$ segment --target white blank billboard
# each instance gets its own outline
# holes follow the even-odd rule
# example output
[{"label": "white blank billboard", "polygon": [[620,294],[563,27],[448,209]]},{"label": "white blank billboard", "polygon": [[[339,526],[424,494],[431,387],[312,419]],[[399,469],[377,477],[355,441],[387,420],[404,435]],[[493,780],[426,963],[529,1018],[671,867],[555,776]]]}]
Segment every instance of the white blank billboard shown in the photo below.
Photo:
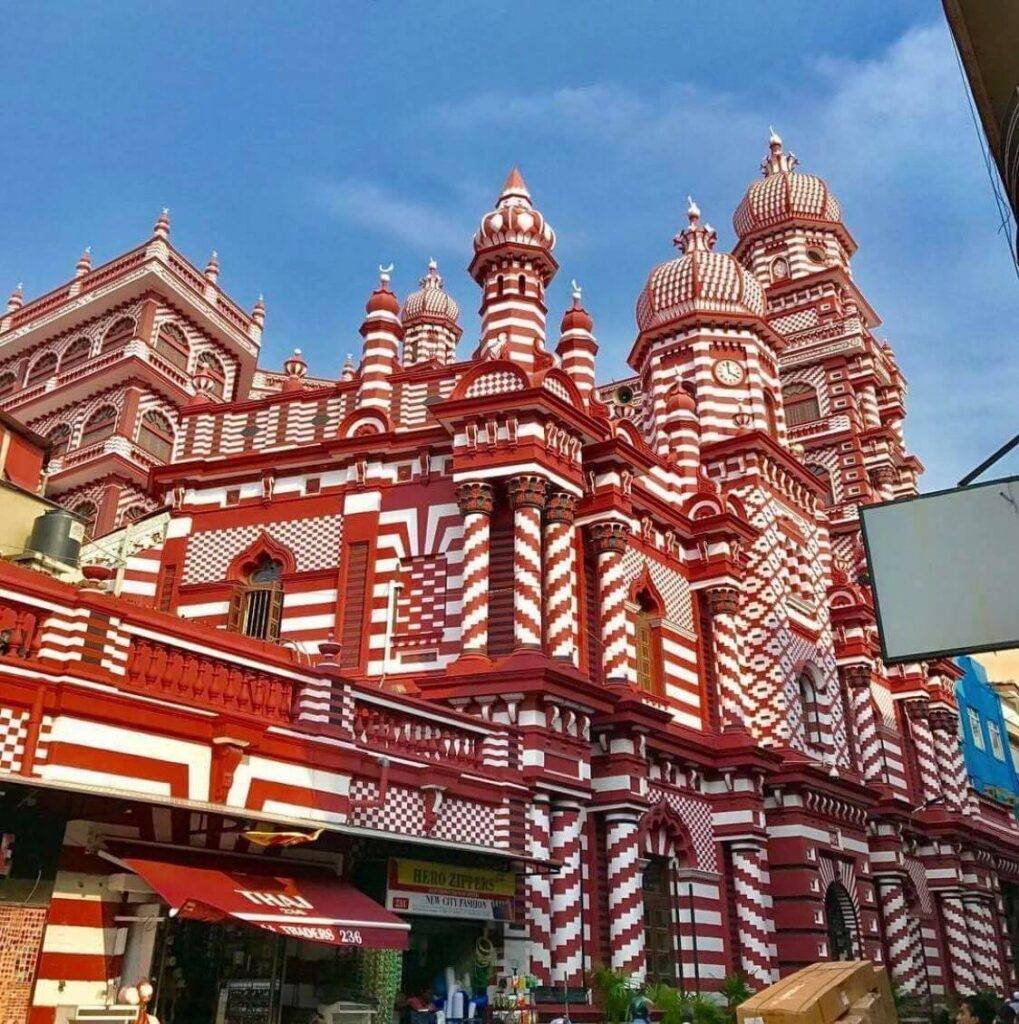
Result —
[{"label": "white blank billboard", "polygon": [[893,662],[920,660],[930,657],[1019,646],[1019,476],[862,508],[861,519],[879,621],[884,661]]}]

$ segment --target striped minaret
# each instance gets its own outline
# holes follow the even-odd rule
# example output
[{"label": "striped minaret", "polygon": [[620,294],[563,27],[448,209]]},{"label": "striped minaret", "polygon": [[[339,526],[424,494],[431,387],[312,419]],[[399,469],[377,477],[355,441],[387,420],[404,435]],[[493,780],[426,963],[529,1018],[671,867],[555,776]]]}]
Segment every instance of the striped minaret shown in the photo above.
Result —
[{"label": "striped minaret", "polygon": [[552,358],[545,349],[546,321],[545,289],[558,268],[551,254],[555,244],[555,234],[540,212],[533,207],[528,189],[518,169],[510,172],[494,210],[484,216],[474,240],[475,254],[468,271],[483,290],[481,310],[482,326],[479,354],[510,359],[529,372],[550,364]]},{"label": "striped minaret", "polygon": [[581,810],[579,804],[571,801],[557,802],[552,805],[551,822],[551,859],[563,865],[552,879],[551,923],[552,927],[552,979],[556,985],[577,986],[583,985],[582,897],[581,874]]},{"label": "striped minaret", "polygon": [[362,408],[378,408],[389,414],[392,392],[391,377],[397,368],[400,343],[403,331],[399,318],[399,302],[390,288],[390,268],[380,268],[380,285],[371,295],[366,305],[366,316],[359,331],[364,339],[360,382],[357,394],[357,407]]},{"label": "striped minaret", "polygon": [[712,641],[715,675],[720,713],[720,724],[723,729],[746,729],[748,724],[742,689],[739,649],[739,640],[736,628],[736,616],[739,605],[739,592],[734,586],[711,587],[705,594],[712,623]]},{"label": "striped minaret", "polygon": [[611,521],[593,524],[590,528],[591,539],[597,556],[597,564],[600,607],[600,626],[602,637],[602,659],[603,681],[606,685],[634,685],[637,680],[628,656],[628,640],[627,585],[623,570],[623,555],[626,549],[629,530],[625,524]]},{"label": "striped minaret", "polygon": [[[551,983],[551,888],[548,874],[534,870],[526,875],[527,897],[527,915],[529,930],[530,973],[544,986]],[[551,849],[550,821],[548,797],[542,794],[536,794],[529,809],[528,822],[530,856],[538,860],[549,860]]]},{"label": "striped minaret", "polygon": [[596,385],[595,370],[595,359],[598,352],[598,345],[593,333],[593,320],[582,304],[582,293],[577,281],[572,281],[572,306],[565,312],[561,325],[561,334],[556,349],[563,369],[573,380],[585,401],[590,397]]},{"label": "striped minaret", "polygon": [[631,810],[623,809],[607,812],[607,882],[610,949],[612,968],[630,975],[636,981],[642,981],[646,972],[645,955],[645,930],[638,814]]},{"label": "striped minaret", "polygon": [[700,428],[695,397],[681,384],[676,384],[665,397],[665,419],[660,454],[668,458],[682,477],[681,492],[691,493],[697,489],[700,466]]},{"label": "striped minaret", "polygon": [[914,746],[922,793],[921,800],[932,802],[945,795],[939,778],[934,741],[929,720],[929,703],[925,700],[910,700],[904,705]]},{"label": "striped minaret", "polygon": [[574,521],[577,498],[567,492],[555,492],[550,498],[546,513],[545,546],[545,592],[548,654],[555,659],[577,666],[578,650],[578,623],[576,545]]},{"label": "striped minaret", "polygon": [[464,522],[463,551],[462,630],[462,647],[464,655],[487,656],[489,607],[489,544],[490,518],[493,507],[493,493],[490,485],[478,481],[460,484],[457,491],[457,499]]},{"label": "striped minaret", "polygon": [[541,519],[546,497],[546,481],[539,476],[521,475],[508,479],[507,489],[514,516],[513,570],[514,574],[514,648],[522,650],[539,650],[543,640],[542,591],[542,542]]},{"label": "striped minaret", "polygon": [[874,880],[879,897],[878,901],[884,925],[888,967],[893,981],[905,995],[920,997],[929,995],[921,935],[918,922],[910,913],[902,878],[896,875],[877,875]]},{"label": "striped minaret", "polygon": [[748,979],[752,979],[756,987],[763,987],[771,984],[775,979],[774,923],[772,915],[772,900],[769,892],[770,881],[765,850],[761,844],[750,841],[735,842],[731,848],[733,897],[739,936],[741,966]]},{"label": "striped minaret", "polygon": [[941,898],[942,913],[950,970],[956,993],[962,995],[972,995],[976,990],[976,979],[972,953],[964,906],[961,898],[957,895],[944,894]]},{"label": "striped minaret", "polygon": [[885,782],[882,746],[879,738],[871,688],[871,668],[865,664],[840,666],[840,675],[848,694],[858,761],[858,767],[866,782]]}]

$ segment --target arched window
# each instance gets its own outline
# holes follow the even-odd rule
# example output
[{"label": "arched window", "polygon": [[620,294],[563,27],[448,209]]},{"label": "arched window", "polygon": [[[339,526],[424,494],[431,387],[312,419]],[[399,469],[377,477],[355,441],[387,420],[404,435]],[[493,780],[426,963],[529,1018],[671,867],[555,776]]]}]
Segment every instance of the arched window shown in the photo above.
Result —
[{"label": "arched window", "polygon": [[828,471],[824,466],[817,464],[808,464],[806,467],[811,474],[821,483],[825,490],[825,494],[824,501],[826,506],[830,506],[834,504],[835,500],[831,477]]},{"label": "arched window", "polygon": [[644,691],[655,694],[661,694],[661,660],[660,643],[656,628],[661,612],[656,602],[646,589],[637,594],[635,617],[635,637],[637,664],[637,685]]},{"label": "arched window", "polygon": [[60,371],[64,372],[82,364],[87,361],[90,355],[92,342],[88,337],[81,337],[72,342],[64,351],[60,360]]},{"label": "arched window", "polygon": [[502,297],[504,293],[504,278],[501,274],[497,278],[497,296]]},{"label": "arched window", "polygon": [[4,397],[14,392],[17,385],[17,375],[12,372],[8,372],[0,376],[0,397]]},{"label": "arched window", "polygon": [[820,407],[816,390],[807,384],[797,383],[786,385],[782,390],[783,401],[787,426],[795,426],[807,423],[820,418]]},{"label": "arched window", "polygon": [[48,352],[37,359],[30,368],[26,377],[26,386],[31,386],[47,379],[56,373],[58,359],[56,353]]},{"label": "arched window", "polygon": [[112,406],[103,406],[91,415],[83,427],[79,444],[79,448],[85,448],[98,443],[111,436],[115,431],[117,416],[117,410]]},{"label": "arched window", "polygon": [[71,436],[71,430],[69,426],[65,424],[60,424],[51,430],[46,436],[49,448],[49,454],[51,459],[58,458],[64,455],[69,447]]},{"label": "arched window", "polygon": [[101,347],[102,352],[111,351],[123,347],[134,338],[136,322],[130,317],[122,317],[116,321],[109,327],[104,336]]},{"label": "arched window", "polygon": [[856,960],[859,931],[856,910],[849,892],[841,882],[833,881],[828,886],[825,897],[825,915],[828,935],[829,959],[837,961]]},{"label": "arched window", "polygon": [[195,370],[206,370],[216,383],[212,390],[214,394],[220,397],[224,396],[226,375],[223,365],[217,357],[209,352],[203,352],[198,358]]},{"label": "arched window", "polygon": [[76,516],[83,522],[85,530],[85,535],[86,539],[91,539],[95,528],[95,523],[98,513],[97,506],[92,501],[84,501],[73,507],[71,511]]},{"label": "arched window", "polygon": [[804,670],[799,673],[796,682],[799,696],[802,724],[802,738],[805,750],[812,753],[818,751],[821,745],[821,728],[818,695],[814,681],[809,672]]},{"label": "arched window", "polygon": [[158,411],[152,410],[144,415],[140,424],[138,432],[137,442],[140,447],[162,461],[168,461],[172,455],[174,439],[173,429],[167,417]]},{"label": "arched window", "polygon": [[190,348],[186,338],[181,330],[173,324],[165,324],[159,329],[154,346],[156,352],[172,365],[182,370],[187,370],[190,354]]},{"label": "arched window", "polygon": [[763,395],[763,400],[765,415],[766,430],[770,436],[777,439],[778,435],[778,421],[775,400],[771,394],[765,391]]},{"label": "arched window", "polygon": [[254,564],[246,576],[246,585],[238,590],[231,601],[230,626],[242,634],[260,639],[274,641],[279,638],[282,615],[282,584],[283,564],[264,553]]}]

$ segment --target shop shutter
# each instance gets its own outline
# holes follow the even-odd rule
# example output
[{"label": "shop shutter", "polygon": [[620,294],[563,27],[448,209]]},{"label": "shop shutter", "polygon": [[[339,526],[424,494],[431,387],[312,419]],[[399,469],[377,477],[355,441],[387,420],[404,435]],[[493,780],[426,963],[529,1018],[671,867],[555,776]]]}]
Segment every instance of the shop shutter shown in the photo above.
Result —
[{"label": "shop shutter", "polygon": [[363,634],[366,597],[368,550],[368,542],[357,542],[349,545],[342,615],[340,666],[346,668],[356,668],[360,662],[361,645]]},{"label": "shop shutter", "polygon": [[270,600],[265,638],[274,642],[279,640],[282,622],[283,602],[283,588],[276,585],[270,592]]},{"label": "shop shutter", "polygon": [[246,593],[242,588],[235,587],[230,596],[227,620],[227,630],[235,632],[240,632],[243,624],[243,615]]},{"label": "shop shutter", "polygon": [[488,652],[491,657],[509,655],[513,646],[514,585],[513,558],[513,523],[512,512],[503,500],[492,515],[490,533],[489,584],[489,631]]}]

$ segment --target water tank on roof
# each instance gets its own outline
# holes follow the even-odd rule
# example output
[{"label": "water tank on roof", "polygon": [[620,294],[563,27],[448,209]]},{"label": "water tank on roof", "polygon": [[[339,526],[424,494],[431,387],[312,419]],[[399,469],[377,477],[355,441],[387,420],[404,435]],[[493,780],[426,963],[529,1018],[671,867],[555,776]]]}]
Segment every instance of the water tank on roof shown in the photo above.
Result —
[{"label": "water tank on roof", "polygon": [[80,519],[65,509],[55,508],[44,512],[34,520],[32,532],[27,545],[28,549],[71,566],[78,566],[81,545],[85,535],[85,525]]}]

